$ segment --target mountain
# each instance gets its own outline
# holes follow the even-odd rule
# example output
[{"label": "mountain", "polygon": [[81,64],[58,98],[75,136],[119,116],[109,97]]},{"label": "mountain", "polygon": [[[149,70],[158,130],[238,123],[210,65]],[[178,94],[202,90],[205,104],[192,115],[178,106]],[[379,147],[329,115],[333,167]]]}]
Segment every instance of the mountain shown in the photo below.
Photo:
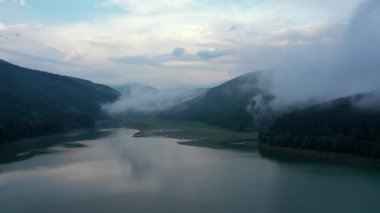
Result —
[{"label": "mountain", "polygon": [[201,96],[206,93],[208,89],[202,88],[194,88],[190,89],[182,88],[178,88],[174,89],[162,91],[163,92],[161,93],[168,94],[167,97],[169,98],[163,99],[161,105],[166,107],[161,110],[163,110],[177,106],[182,104],[186,102]]},{"label": "mountain", "polygon": [[139,83],[132,83],[124,85],[113,87],[118,91],[124,96],[129,98],[133,98],[138,96],[141,95],[152,95],[157,94],[159,90],[151,86]]},{"label": "mountain", "polygon": [[270,113],[270,102],[275,97],[269,92],[270,78],[273,72],[267,71],[257,71],[243,75],[210,89],[203,94],[182,104],[171,108],[160,113],[158,117],[165,119],[184,120],[195,121],[222,126],[239,130],[247,130],[259,128],[264,124]]},{"label": "mountain", "polygon": [[146,117],[153,117],[159,112],[178,105],[183,103],[198,96],[202,94],[206,89],[200,89],[178,88],[166,90],[159,90],[152,87],[148,85],[142,84],[138,84],[134,83],[132,84],[128,84],[124,86],[114,88],[122,92],[122,97],[116,102],[112,104],[106,106],[107,111],[108,111],[112,114],[121,114],[129,116]]},{"label": "mountain", "polygon": [[274,122],[267,131],[263,132],[260,136],[262,142],[267,144],[276,146],[330,152],[360,155],[369,157],[380,158],[380,93],[365,93],[337,99],[324,103],[311,106],[304,109],[292,111],[284,114],[274,121]]},{"label": "mountain", "polygon": [[93,83],[89,81],[71,77],[58,75],[20,67],[1,60],[0,67],[0,143],[2,143],[22,138],[60,132],[70,129],[81,127],[88,127],[94,125],[94,120],[105,116],[102,112],[101,105],[108,102],[112,102],[118,99],[119,93],[107,86]]}]

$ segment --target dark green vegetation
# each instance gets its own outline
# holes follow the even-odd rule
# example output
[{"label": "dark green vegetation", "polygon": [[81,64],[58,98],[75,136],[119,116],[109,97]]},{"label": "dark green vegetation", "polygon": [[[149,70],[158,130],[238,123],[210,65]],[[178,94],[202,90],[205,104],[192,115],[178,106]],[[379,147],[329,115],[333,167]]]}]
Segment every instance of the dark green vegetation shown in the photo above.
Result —
[{"label": "dark green vegetation", "polygon": [[127,119],[126,121],[122,122],[125,126],[142,130],[141,136],[150,135],[159,135],[169,137],[190,139],[194,140],[198,140],[202,142],[213,143],[224,143],[238,141],[253,141],[257,140],[257,133],[253,132],[243,132],[197,122],[181,121],[166,120],[150,119]]},{"label": "dark green vegetation", "polygon": [[375,158],[380,158],[380,112],[375,101],[378,94],[372,93],[370,94],[362,94],[338,99],[322,104],[315,105],[301,110],[292,111],[281,116],[273,123],[267,132],[263,132],[260,136],[260,140],[264,143],[271,145],[283,147],[291,147],[301,149],[340,153],[365,156]]},{"label": "dark green vegetation", "polygon": [[105,130],[99,130],[95,128],[90,128],[92,129],[78,131],[74,132],[70,132],[70,134],[62,133],[64,134],[57,134],[46,136],[36,137],[19,140],[15,143],[9,143],[0,145],[0,164],[4,164],[11,163],[17,161],[21,161],[29,159],[36,156],[41,155],[47,154],[55,152],[49,149],[55,146],[60,146],[66,148],[82,148],[87,146],[81,143],[83,141],[93,140],[102,138],[110,136],[112,132]]},{"label": "dark green vegetation", "polygon": [[215,125],[242,131],[260,128],[263,121],[267,119],[267,116],[271,110],[269,104],[273,97],[266,89],[269,83],[268,76],[272,73],[268,71],[258,71],[243,75],[214,88],[208,90],[205,94],[195,98],[180,105],[172,108],[161,113],[158,117],[163,119],[180,120],[203,122],[208,124]]},{"label": "dark green vegetation", "polygon": [[119,93],[112,89],[106,86],[71,77],[57,75],[49,73],[23,68],[0,60],[0,143],[4,143],[22,138],[62,132],[70,129],[94,126],[94,120],[104,117],[101,108],[101,104],[108,102],[114,101],[119,97]]}]

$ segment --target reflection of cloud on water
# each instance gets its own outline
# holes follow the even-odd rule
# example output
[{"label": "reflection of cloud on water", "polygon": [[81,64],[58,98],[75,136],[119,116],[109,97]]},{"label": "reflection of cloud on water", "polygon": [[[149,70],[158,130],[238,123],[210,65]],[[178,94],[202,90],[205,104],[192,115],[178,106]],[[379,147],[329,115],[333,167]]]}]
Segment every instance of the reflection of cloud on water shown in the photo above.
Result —
[{"label": "reflection of cloud on water", "polygon": [[88,130],[74,131],[66,134],[62,134],[26,139],[13,143],[2,145],[0,152],[0,165],[7,164],[20,161],[24,161],[37,156],[47,154],[53,154],[60,151],[65,151],[60,147],[69,148],[81,148],[86,145],[78,142],[87,142],[111,136],[113,131],[104,129],[100,130],[96,129],[90,129]]},{"label": "reflection of cloud on water", "polygon": [[[37,207],[42,201],[47,203],[48,207],[67,207],[71,205],[93,205],[94,200],[97,204],[116,202],[119,206],[129,205],[135,205],[133,201],[144,203],[147,198],[161,206],[161,201],[172,201],[171,205],[180,205],[189,201],[196,203],[202,201],[199,194],[205,194],[211,197],[226,196],[219,194],[220,189],[225,183],[230,184],[229,179],[219,179],[230,175],[230,169],[226,170],[221,168],[227,167],[233,170],[239,167],[229,158],[236,153],[232,152],[177,145],[178,139],[154,138],[132,138],[136,130],[118,129],[109,137],[88,141],[80,141],[87,147],[79,149],[66,149],[66,151],[50,155],[42,155],[23,161],[1,166],[6,172],[0,175],[0,202],[11,199],[16,200],[27,197],[22,206],[27,207]],[[6,209],[15,209],[20,208],[9,203],[2,207]],[[222,165],[220,157],[222,151],[224,158]],[[60,146],[53,149],[65,149]]]},{"label": "reflection of cloud on water", "polygon": [[[53,190],[61,190],[69,192],[80,188],[84,190],[80,194],[107,193],[113,194],[126,193],[153,193],[159,190],[162,181],[166,178],[168,173],[182,175],[180,170],[173,170],[173,168],[184,167],[190,170],[195,169],[202,164],[201,159],[197,157],[197,150],[176,145],[177,139],[153,138],[133,138],[132,136],[137,130],[119,129],[113,136],[108,138],[89,141],[81,141],[86,147],[82,149],[67,150],[53,155],[41,155],[31,159],[2,166],[7,171],[0,176],[0,187],[5,186],[11,186],[20,189],[9,192],[17,194],[19,191],[26,190],[34,191],[37,186],[47,190],[40,193],[48,195],[57,192]],[[54,150],[62,150],[62,147],[55,147]],[[21,183],[24,183],[23,189],[19,188]],[[167,146],[162,143],[176,144]],[[34,183],[29,185],[27,182]]]},{"label": "reflection of cloud on water", "polygon": [[[32,188],[38,185],[48,188],[48,191],[53,190],[58,186],[64,185],[64,191],[70,191],[78,187],[89,190],[94,189],[100,193],[108,193],[112,194],[126,192],[131,193],[138,192],[147,193],[155,191],[159,189],[159,181],[152,177],[133,178],[133,173],[131,165],[125,162],[121,165],[119,162],[111,160],[100,160],[102,161],[84,162],[71,164],[56,168],[48,168],[40,167],[27,171],[19,171],[6,173],[0,176],[0,186],[8,186],[17,187],[22,186],[22,183],[28,180],[34,183],[33,186],[27,185]],[[16,192],[19,190],[12,190],[12,192]],[[47,192],[44,189],[42,193]],[[84,190],[80,193],[86,193]]]}]

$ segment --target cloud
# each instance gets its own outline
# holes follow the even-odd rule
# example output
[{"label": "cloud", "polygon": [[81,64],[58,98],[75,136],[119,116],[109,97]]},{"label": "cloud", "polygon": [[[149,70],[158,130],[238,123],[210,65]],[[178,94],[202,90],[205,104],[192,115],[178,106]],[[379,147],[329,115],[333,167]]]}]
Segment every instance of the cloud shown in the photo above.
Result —
[{"label": "cloud", "polygon": [[7,49],[1,48],[0,49],[0,53],[4,53],[9,55],[13,55],[19,57],[26,58],[30,60],[41,61],[43,61],[47,63],[55,64],[63,66],[84,67],[83,66],[76,64],[63,62],[63,61],[52,58],[41,56],[25,53]]},{"label": "cloud", "polygon": [[344,29],[344,25],[336,23],[315,23],[317,24],[312,24],[308,26],[297,27],[289,28],[275,32],[266,40],[271,44],[275,44],[282,45],[292,43],[298,43],[300,44],[330,41],[338,38]]},{"label": "cloud", "polygon": [[281,41],[286,40],[292,41],[278,44],[272,47],[268,46],[260,48],[261,52],[255,55],[252,51],[247,51],[247,59],[243,63],[248,64],[248,60],[253,57],[264,61],[271,57],[272,63],[276,70],[273,92],[276,94],[277,100],[282,105],[294,102],[305,101],[311,98],[319,100],[326,100],[341,96],[345,96],[363,92],[368,92],[376,90],[380,90],[380,86],[378,82],[380,78],[380,63],[378,59],[378,54],[380,51],[380,29],[375,26],[380,26],[380,2],[376,0],[366,0],[358,7],[347,25],[326,25],[322,27],[309,28],[310,31],[297,31],[309,33],[293,33],[286,36],[275,37]]},{"label": "cloud", "polygon": [[2,23],[0,21],[0,31],[7,29],[6,28],[6,26]]},{"label": "cloud", "polygon": [[205,60],[207,60],[221,57],[231,55],[234,53],[230,50],[220,50],[214,49],[216,50],[201,50],[197,52],[197,56],[202,59]]},{"label": "cloud", "polygon": [[190,0],[143,0],[145,1],[137,0],[107,0],[101,4],[99,5],[102,6],[117,6],[122,8],[128,11],[140,13],[160,13],[170,11],[168,10],[180,9],[190,5],[194,1]]},{"label": "cloud", "polygon": [[339,52],[338,59],[335,65],[337,69],[345,70],[345,74],[352,77],[351,79],[347,81],[348,86],[355,88],[366,89],[376,88],[380,90],[380,86],[377,79],[380,79],[380,62],[379,58],[380,48],[380,30],[378,26],[380,26],[380,2],[376,0],[368,0],[363,3],[358,8],[348,27],[344,38],[339,48]]},{"label": "cloud", "polygon": [[[293,74],[288,74],[290,79],[302,70],[318,73],[318,62],[334,53],[334,48],[339,42],[345,24],[351,15],[354,3],[360,0],[340,0],[325,2],[311,1],[269,0],[254,4],[250,0],[236,1],[229,0],[227,5],[224,1],[178,0],[108,0],[98,6],[95,10],[113,11],[114,7],[121,7],[127,11],[103,16],[89,15],[94,18],[69,23],[65,22],[55,25],[40,19],[42,11],[30,12],[27,19],[21,16],[19,6],[15,12],[13,7],[7,8],[7,4],[2,4],[0,10],[0,19],[7,24],[5,29],[1,30],[0,41],[0,48],[49,58],[66,63],[82,64],[83,69],[58,69],[45,60],[26,57],[15,57],[15,54],[2,52],[0,56],[22,65],[30,65],[54,72],[86,78],[108,84],[121,84],[132,81],[152,84],[158,87],[171,87],[183,84],[205,85],[223,81],[252,70],[273,68],[285,75],[292,70],[298,70]],[[37,1],[29,1],[27,5],[41,4]],[[46,1],[45,4],[54,4],[54,1]],[[184,53],[180,47],[187,47]],[[169,51],[174,47],[179,47],[174,51]],[[12,17],[11,21],[5,18]],[[50,15],[46,12],[45,17]],[[176,81],[172,80],[175,75]]]},{"label": "cloud", "polygon": [[178,47],[174,49],[171,53],[172,56],[179,57],[183,56],[186,52],[187,51],[183,48]]},{"label": "cloud", "polygon": [[164,90],[158,90],[154,88],[144,85],[131,83],[127,85],[127,89],[123,91],[122,86],[120,91],[122,95],[119,100],[113,103],[104,105],[103,107],[109,114],[113,115],[121,113],[151,112],[163,110],[178,105],[187,101],[202,94],[207,90],[203,89],[197,89],[184,87],[180,87],[172,89]]},{"label": "cloud", "polygon": [[24,6],[26,4],[26,0],[12,0],[15,2],[21,5],[22,6]]},{"label": "cloud", "polygon": [[151,66],[153,67],[160,66],[160,62],[156,60],[143,56],[127,56],[129,57],[112,58],[108,58],[112,61],[117,63],[121,63],[130,65],[145,66]]}]

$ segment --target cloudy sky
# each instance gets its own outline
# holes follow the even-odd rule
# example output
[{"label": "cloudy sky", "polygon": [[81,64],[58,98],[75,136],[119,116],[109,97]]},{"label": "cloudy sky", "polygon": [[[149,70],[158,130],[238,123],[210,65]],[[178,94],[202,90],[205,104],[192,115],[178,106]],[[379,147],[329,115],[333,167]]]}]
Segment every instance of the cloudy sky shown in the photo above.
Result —
[{"label": "cloudy sky", "polygon": [[[281,71],[282,67],[288,67],[299,60],[316,62],[339,44],[348,28],[357,9],[364,0],[53,0],[0,0],[0,58],[24,66],[61,74],[74,76],[112,85],[123,84],[129,82],[140,82],[163,88],[192,85],[199,86],[212,85],[244,73],[260,69],[272,69]],[[320,49],[325,49],[322,55]]]}]

